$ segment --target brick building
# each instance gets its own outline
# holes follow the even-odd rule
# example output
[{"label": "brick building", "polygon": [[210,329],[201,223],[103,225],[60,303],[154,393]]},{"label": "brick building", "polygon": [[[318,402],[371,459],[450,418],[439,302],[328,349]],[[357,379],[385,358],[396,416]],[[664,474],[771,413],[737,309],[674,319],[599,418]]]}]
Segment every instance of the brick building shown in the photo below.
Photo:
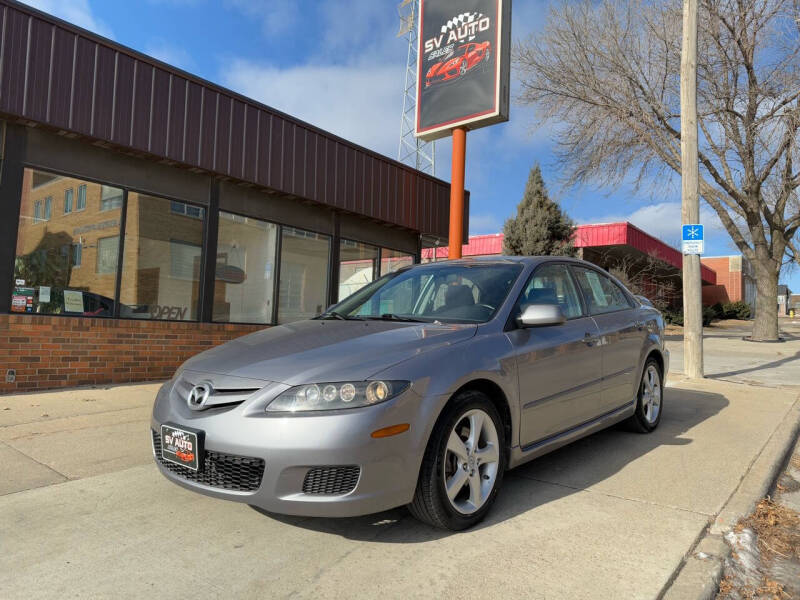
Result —
[{"label": "brick building", "polygon": [[189,356],[231,338],[262,328],[313,316],[338,299],[392,269],[418,261],[423,243],[445,243],[449,221],[449,184],[246,98],[12,0],[0,0],[0,359],[0,392],[164,378]]},{"label": "brick building", "polygon": [[717,284],[713,286],[703,286],[703,304],[710,306],[718,303],[722,304],[733,302],[743,301],[750,305],[753,315],[755,311],[756,288],[754,270],[747,259],[740,255],[731,256],[701,257],[701,263],[717,272]]}]

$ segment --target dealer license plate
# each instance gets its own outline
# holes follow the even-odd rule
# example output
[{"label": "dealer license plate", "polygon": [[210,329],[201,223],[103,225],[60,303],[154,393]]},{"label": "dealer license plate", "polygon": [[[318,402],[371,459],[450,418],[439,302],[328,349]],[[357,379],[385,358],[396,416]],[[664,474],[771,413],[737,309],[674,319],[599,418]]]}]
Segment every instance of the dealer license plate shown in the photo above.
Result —
[{"label": "dealer license plate", "polygon": [[161,445],[162,459],[183,466],[197,472],[201,464],[203,432],[198,430],[190,430],[163,424],[161,428]]}]

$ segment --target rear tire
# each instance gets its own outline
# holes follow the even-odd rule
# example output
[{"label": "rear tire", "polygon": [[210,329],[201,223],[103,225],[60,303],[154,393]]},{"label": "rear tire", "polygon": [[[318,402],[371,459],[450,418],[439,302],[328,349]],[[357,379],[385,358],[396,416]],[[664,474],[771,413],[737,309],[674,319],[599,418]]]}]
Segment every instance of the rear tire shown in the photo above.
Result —
[{"label": "rear tire", "polygon": [[625,421],[626,426],[633,431],[643,433],[649,433],[655,430],[660,422],[663,406],[663,375],[662,370],[657,360],[651,357],[646,361],[638,389],[635,413]]},{"label": "rear tire", "polygon": [[458,395],[448,404],[434,427],[425,452],[413,501],[407,506],[414,517],[435,527],[456,531],[472,527],[485,518],[496,498],[507,462],[505,447],[505,432],[501,418],[488,396],[478,391],[467,391]]}]

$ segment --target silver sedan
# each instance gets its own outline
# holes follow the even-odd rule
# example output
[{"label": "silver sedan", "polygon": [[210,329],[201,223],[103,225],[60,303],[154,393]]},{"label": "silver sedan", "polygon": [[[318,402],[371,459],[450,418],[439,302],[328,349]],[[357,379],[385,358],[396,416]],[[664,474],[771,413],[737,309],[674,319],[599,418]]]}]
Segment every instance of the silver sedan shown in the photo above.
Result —
[{"label": "silver sedan", "polygon": [[171,481],[202,494],[246,503],[274,513],[328,517],[360,515],[406,505],[417,518],[438,527],[460,531],[482,520],[495,501],[505,471],[579,438],[622,421],[643,434],[656,429],[662,416],[664,379],[670,357],[664,346],[662,315],[604,271],[582,260],[548,257],[497,257],[414,265],[378,279],[314,319],[270,328],[240,338],[191,358],[158,393],[151,420],[153,451],[158,468]]}]

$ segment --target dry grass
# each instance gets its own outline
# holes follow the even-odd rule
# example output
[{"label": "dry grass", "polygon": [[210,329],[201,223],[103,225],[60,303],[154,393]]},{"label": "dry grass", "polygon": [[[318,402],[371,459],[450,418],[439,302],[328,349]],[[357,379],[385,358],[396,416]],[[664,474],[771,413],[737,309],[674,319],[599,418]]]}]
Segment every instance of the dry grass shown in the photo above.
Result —
[{"label": "dry grass", "polygon": [[732,597],[740,598],[743,600],[793,600],[793,597],[785,591],[783,585],[766,577],[765,576],[758,587],[747,585],[737,588],[731,575],[726,575],[720,583],[717,600],[723,600]]},{"label": "dry grass", "polygon": [[[759,583],[745,583],[730,573],[726,574],[720,583],[717,600],[731,599],[754,600],[791,600],[794,596],[786,592],[785,585],[762,573],[770,571],[766,567],[776,559],[796,561],[800,558],[800,514],[776,503],[768,497],[759,502],[754,512],[736,525],[735,530],[738,534],[745,529],[751,529],[756,535],[756,540],[763,564],[759,569],[762,574]],[[731,557],[734,563],[739,562],[739,557],[734,549]]]},{"label": "dry grass", "polygon": [[775,503],[769,497],[760,501],[753,513],[737,525],[737,531],[746,526],[757,534],[759,547],[765,558],[770,559],[776,556],[789,559],[791,558],[800,559],[800,514],[788,508]]}]

